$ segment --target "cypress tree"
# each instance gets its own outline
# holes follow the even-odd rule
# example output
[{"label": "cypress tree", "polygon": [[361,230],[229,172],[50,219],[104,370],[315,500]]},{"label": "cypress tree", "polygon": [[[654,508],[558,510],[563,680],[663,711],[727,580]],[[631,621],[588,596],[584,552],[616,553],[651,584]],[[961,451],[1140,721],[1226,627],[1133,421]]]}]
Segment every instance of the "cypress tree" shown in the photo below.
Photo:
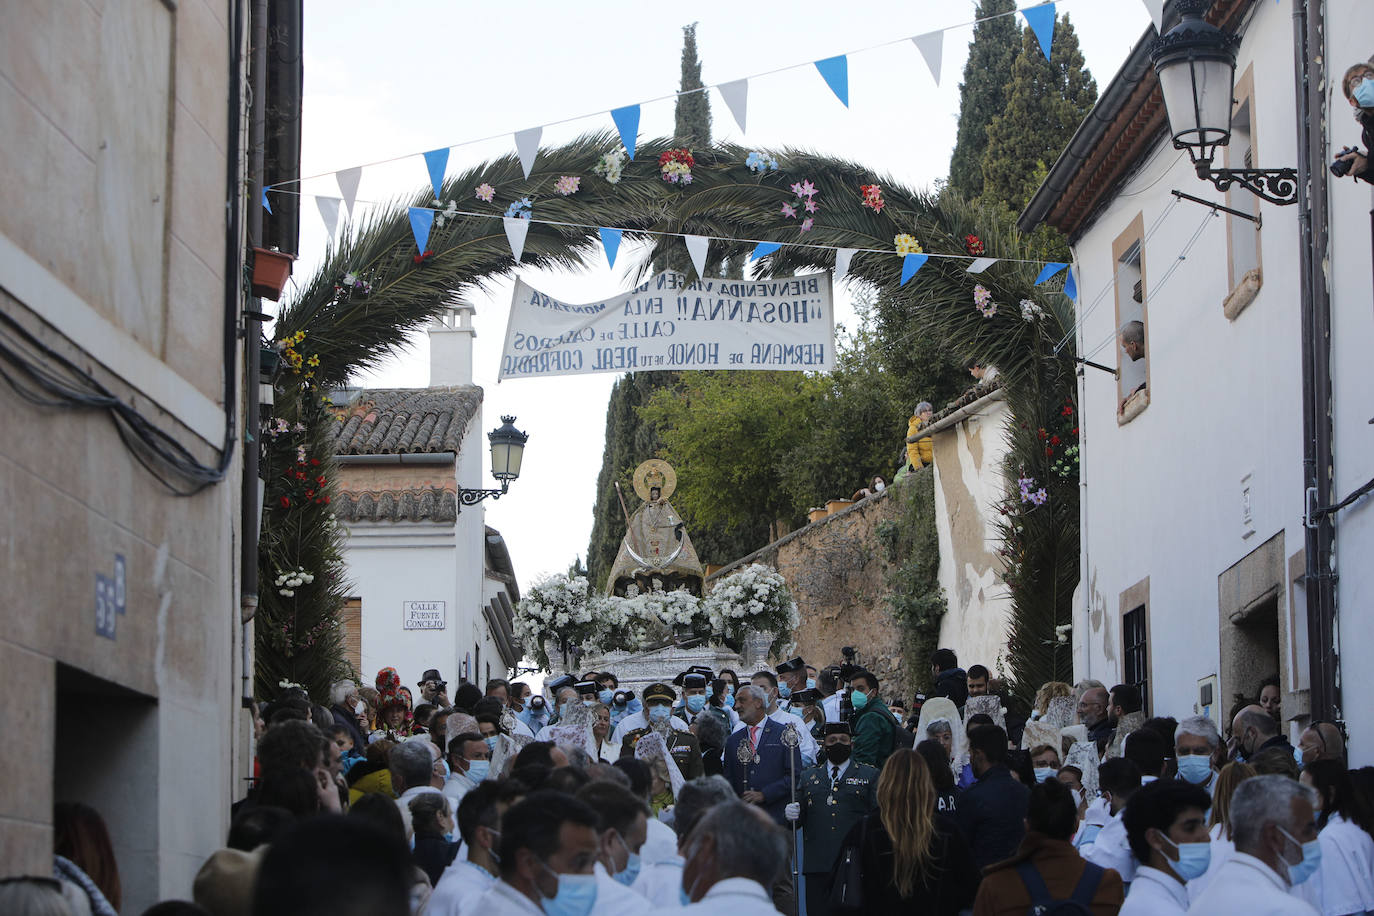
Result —
[{"label": "cypress tree", "polygon": [[1015,0],[979,0],[975,17],[980,20],[993,16],[999,17],[976,24],[960,89],[960,114],[955,145],[951,160],[948,187],[969,199],[979,197],[983,190],[982,160],[987,144],[987,128],[990,122],[1006,108],[1007,85],[1011,78],[1012,66],[1020,46],[1015,15],[1004,15],[1016,9]]},{"label": "cypress tree", "polygon": [[[677,97],[675,112],[675,138],[690,147],[703,147],[711,143],[711,115],[708,95],[704,90]],[[704,89],[701,77],[701,64],[697,54],[696,33],[696,23],[683,27],[684,41],[681,62],[681,73],[680,92]]]},{"label": "cypress tree", "polygon": [[1066,13],[1056,24],[1050,61],[1046,60],[1031,28],[1025,28],[1020,52],[1013,65],[1006,109],[987,126],[988,143],[982,159],[984,198],[1001,201],[1017,212],[1025,206],[1096,101],[1097,85],[1085,65],[1076,34]]}]

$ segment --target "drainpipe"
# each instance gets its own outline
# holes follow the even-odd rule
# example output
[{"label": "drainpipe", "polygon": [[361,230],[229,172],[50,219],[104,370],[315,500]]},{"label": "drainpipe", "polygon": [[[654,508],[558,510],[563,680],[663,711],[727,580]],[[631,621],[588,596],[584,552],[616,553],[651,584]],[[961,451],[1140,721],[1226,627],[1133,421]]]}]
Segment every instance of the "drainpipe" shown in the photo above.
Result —
[{"label": "drainpipe", "polygon": [[[245,438],[241,519],[241,621],[244,663],[241,703],[247,709],[253,700],[253,682],[249,644],[251,637],[250,625],[258,606],[258,555],[261,494],[259,477],[260,435],[260,372],[259,355],[261,299],[254,296],[244,322],[245,390]],[[263,189],[268,0],[252,0],[250,52],[251,109],[249,123],[248,235],[248,245],[260,245],[263,237]]]},{"label": "drainpipe", "polygon": [[1305,576],[1309,651],[1310,709],[1312,719],[1339,720],[1341,716],[1339,660],[1336,629],[1336,567],[1334,522],[1331,514],[1314,515],[1313,509],[1333,503],[1332,389],[1330,367],[1331,303],[1326,269],[1329,253],[1328,180],[1325,132],[1327,117],[1323,88],[1326,80],[1324,2],[1294,3],[1295,87],[1297,91],[1298,169],[1301,289],[1305,536]]}]

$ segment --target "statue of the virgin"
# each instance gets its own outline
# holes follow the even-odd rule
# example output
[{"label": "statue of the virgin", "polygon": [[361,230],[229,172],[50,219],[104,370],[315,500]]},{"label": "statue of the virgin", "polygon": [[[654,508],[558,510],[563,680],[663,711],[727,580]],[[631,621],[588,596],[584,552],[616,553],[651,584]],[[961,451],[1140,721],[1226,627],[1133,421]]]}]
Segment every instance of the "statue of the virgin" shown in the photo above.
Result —
[{"label": "statue of the virgin", "polygon": [[668,501],[676,486],[676,474],[668,462],[651,458],[636,469],[633,478],[634,491],[644,501],[627,519],[627,529],[607,583],[607,593],[624,596],[632,585],[640,592],[684,588],[698,597],[703,592],[704,572],[680,517]]}]

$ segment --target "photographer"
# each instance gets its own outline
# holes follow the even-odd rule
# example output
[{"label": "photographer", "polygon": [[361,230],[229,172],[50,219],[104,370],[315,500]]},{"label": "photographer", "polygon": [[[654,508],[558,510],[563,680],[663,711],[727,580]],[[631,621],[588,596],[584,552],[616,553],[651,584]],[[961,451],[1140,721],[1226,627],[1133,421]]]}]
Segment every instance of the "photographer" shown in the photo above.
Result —
[{"label": "photographer", "polygon": [[1374,62],[1362,62],[1351,67],[1346,71],[1342,80],[1342,89],[1347,100],[1355,110],[1355,118],[1361,126],[1364,152],[1350,148],[1336,157],[1330,171],[1339,176],[1348,175],[1355,179],[1374,183],[1374,170],[1369,167],[1369,151],[1374,144]]}]

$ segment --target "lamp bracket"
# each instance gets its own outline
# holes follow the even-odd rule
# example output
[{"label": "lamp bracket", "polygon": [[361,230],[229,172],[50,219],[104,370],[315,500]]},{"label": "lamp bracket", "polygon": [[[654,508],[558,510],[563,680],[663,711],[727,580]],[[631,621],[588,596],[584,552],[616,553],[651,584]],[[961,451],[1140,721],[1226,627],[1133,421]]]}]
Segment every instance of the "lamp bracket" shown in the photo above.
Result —
[{"label": "lamp bracket", "polygon": [[1225,192],[1235,183],[1266,200],[1277,205],[1290,205],[1298,202],[1298,176],[1295,168],[1262,169],[1212,169],[1206,160],[1197,163],[1197,172],[1200,178],[1209,181],[1220,191]]},{"label": "lamp bracket", "polygon": [[508,491],[508,481],[503,481],[502,487],[497,489],[480,489],[458,488],[458,497],[461,505],[466,506],[474,505],[489,497],[497,500]]},{"label": "lamp bracket", "polygon": [[1258,215],[1231,208],[1218,203],[1194,196],[1175,189],[1170,194],[1180,199],[1202,204],[1213,209],[1255,222],[1257,228],[1262,227],[1262,217]]}]

